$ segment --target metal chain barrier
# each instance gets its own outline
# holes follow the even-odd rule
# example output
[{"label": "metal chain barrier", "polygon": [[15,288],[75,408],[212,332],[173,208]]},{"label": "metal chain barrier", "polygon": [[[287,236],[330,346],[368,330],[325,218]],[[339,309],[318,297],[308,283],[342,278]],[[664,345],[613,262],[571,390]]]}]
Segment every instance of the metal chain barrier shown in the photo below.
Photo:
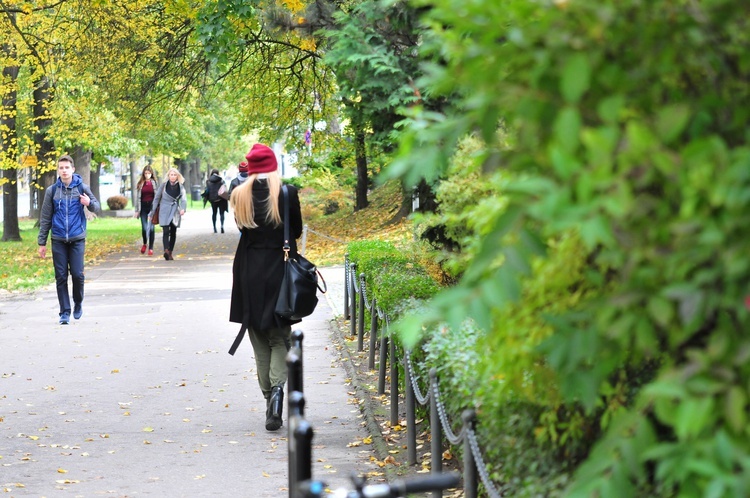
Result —
[{"label": "metal chain barrier", "polygon": [[331,240],[331,241],[343,244],[348,244],[349,242],[329,236],[316,231],[308,227],[307,228],[308,231],[313,233],[321,237]]},{"label": "metal chain barrier", "polygon": [[360,286],[361,292],[364,298],[365,308],[369,311],[371,311],[371,301],[368,299],[367,288],[364,274],[360,274]]},{"label": "metal chain barrier", "polygon": [[426,405],[429,401],[430,390],[428,390],[426,395],[423,395],[417,383],[419,377],[414,373],[414,369],[413,364],[411,360],[411,353],[407,350],[405,353],[405,366],[409,372],[409,377],[411,380],[411,386],[414,393],[416,399],[420,405]]},{"label": "metal chain barrier", "polygon": [[[474,466],[489,497],[494,498],[501,498],[502,495],[489,475],[475,432],[472,427],[463,424],[458,435],[454,432],[448,416],[446,408],[442,401],[437,378],[431,379],[427,390],[424,394],[419,385],[419,379],[424,377],[416,374],[416,369],[409,350],[405,350],[403,360],[405,369],[410,380],[406,388],[411,390],[417,402],[424,406],[430,404],[430,398],[434,399],[443,434],[448,442],[455,446],[467,442]],[[350,262],[346,254],[345,261],[345,278],[347,292],[360,293],[363,299],[357,300],[349,294],[353,303],[359,302],[363,303],[364,307],[385,323],[384,337],[390,337],[390,318],[387,313],[375,304],[375,300],[369,298],[365,275],[361,273],[358,280],[352,272],[356,271],[356,264]],[[381,363],[386,361],[387,351],[381,351]],[[476,490],[467,490],[467,496],[476,496]],[[396,358],[391,358],[391,363],[395,362]],[[441,429],[436,427],[436,433]],[[351,315],[355,315],[356,309]]]},{"label": "metal chain barrier", "polygon": [[484,485],[488,495],[492,498],[501,498],[502,494],[497,488],[487,472],[486,466],[474,431],[470,429],[471,430],[466,431],[465,437],[468,439],[473,457],[482,482]]},{"label": "metal chain barrier", "polygon": [[457,436],[453,431],[444,406],[441,400],[439,389],[437,382],[432,385],[432,395],[435,396],[436,404],[442,427],[447,440],[454,445],[459,445],[463,440],[465,432],[464,427],[462,427],[461,431]]}]

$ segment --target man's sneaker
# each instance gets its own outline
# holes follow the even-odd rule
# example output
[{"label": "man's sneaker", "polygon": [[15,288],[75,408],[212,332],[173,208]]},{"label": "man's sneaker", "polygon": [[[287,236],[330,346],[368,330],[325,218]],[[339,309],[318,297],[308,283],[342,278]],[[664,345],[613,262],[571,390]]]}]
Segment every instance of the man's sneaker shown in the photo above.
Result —
[{"label": "man's sneaker", "polygon": [[80,304],[75,304],[73,313],[73,317],[76,319],[80,319],[82,315],[82,305]]},{"label": "man's sneaker", "polygon": [[60,317],[59,323],[63,325],[65,325],[69,324],[70,320],[70,314],[66,312],[65,312],[61,314]]}]

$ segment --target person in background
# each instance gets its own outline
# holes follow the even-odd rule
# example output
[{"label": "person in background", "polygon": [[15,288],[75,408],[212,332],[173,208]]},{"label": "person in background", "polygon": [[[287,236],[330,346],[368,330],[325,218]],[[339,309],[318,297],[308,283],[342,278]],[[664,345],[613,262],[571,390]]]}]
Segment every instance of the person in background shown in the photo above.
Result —
[{"label": "person in background", "polygon": [[236,177],[231,180],[229,188],[229,195],[231,200],[231,195],[233,190],[240,185],[246,181],[248,177],[248,163],[245,161],[241,161],[238,166],[238,173]]},{"label": "person in background", "polygon": [[163,234],[164,260],[174,260],[173,253],[176,240],[176,232],[181,222],[181,218],[185,213],[187,203],[184,185],[184,178],[176,168],[170,168],[167,174],[167,178],[157,190],[151,211],[148,216],[149,220],[152,220],[155,208],[159,206],[158,224],[162,227]]},{"label": "person in background", "polygon": [[149,222],[149,218],[158,186],[158,182],[150,165],[145,165],[136,186],[137,192],[137,198],[135,212],[135,217],[140,219],[141,223],[143,244],[140,251],[143,255],[148,249],[148,255],[152,257],[155,234],[155,227]]},{"label": "person in background", "polygon": [[84,297],[84,259],[87,222],[85,207],[94,212],[100,211],[100,204],[93,194],[89,186],[84,183],[81,176],[75,173],[74,161],[70,155],[63,155],[57,161],[58,180],[47,189],[42,205],[38,238],[38,253],[41,258],[46,258],[46,246],[48,237],[51,231],[52,255],[59,306],[59,323],[65,325],[69,324],[71,311],[70,298],[68,287],[68,275],[72,277],[73,309],[74,319],[81,319],[83,312],[82,305]]},{"label": "person in background", "polygon": [[206,185],[207,199],[211,203],[212,213],[213,233],[217,233],[216,223],[217,219],[217,210],[219,214],[221,233],[224,233],[224,226],[225,214],[228,210],[228,202],[229,194],[223,179],[219,174],[219,170],[214,168],[211,172]]},{"label": "person in background", "polygon": [[[255,144],[247,155],[247,180],[235,188],[229,200],[241,233],[233,264],[233,282],[230,305],[230,321],[242,324],[241,333],[248,332],[254,352],[258,380],[261,391],[267,403],[265,429],[271,431],[278,430],[282,425],[283,391],[287,376],[286,356],[290,345],[291,325],[300,321],[280,318],[274,311],[284,273],[284,228],[282,223],[283,197],[280,193],[282,184],[274,151],[264,144]],[[290,238],[291,256],[297,255],[296,239],[302,234],[302,218],[297,188],[288,184]]]}]

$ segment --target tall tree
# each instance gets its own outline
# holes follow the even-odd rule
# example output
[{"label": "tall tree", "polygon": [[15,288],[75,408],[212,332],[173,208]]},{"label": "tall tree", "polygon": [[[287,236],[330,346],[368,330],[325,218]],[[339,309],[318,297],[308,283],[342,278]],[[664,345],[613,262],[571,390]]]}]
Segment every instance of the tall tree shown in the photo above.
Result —
[{"label": "tall tree", "polygon": [[42,72],[34,84],[33,97],[33,141],[36,154],[36,164],[33,169],[33,177],[30,183],[30,197],[29,216],[36,219],[41,215],[41,207],[44,193],[48,187],[54,183],[56,174],[54,167],[54,144],[50,138],[49,131],[51,120],[48,110],[52,97],[49,78]]},{"label": "tall tree", "polygon": [[0,85],[2,92],[2,108],[0,108],[0,165],[2,169],[3,217],[3,230],[2,241],[21,240],[17,214],[18,206],[17,172],[18,144],[16,121],[17,84],[19,69],[16,59],[16,50],[13,42],[7,41],[0,48],[4,63]]}]

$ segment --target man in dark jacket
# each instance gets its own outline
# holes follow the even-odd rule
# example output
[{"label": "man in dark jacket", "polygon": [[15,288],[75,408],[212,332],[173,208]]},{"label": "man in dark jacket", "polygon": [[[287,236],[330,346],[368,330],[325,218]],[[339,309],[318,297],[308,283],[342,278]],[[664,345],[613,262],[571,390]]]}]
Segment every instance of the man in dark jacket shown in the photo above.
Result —
[{"label": "man in dark jacket", "polygon": [[85,207],[95,212],[100,211],[100,205],[88,185],[84,184],[80,175],[76,174],[72,157],[63,154],[58,160],[58,178],[55,184],[47,189],[42,207],[38,240],[38,253],[41,258],[46,258],[46,247],[48,236],[51,230],[52,254],[59,305],[59,324],[69,324],[71,309],[68,288],[68,274],[72,277],[73,300],[74,304],[73,315],[75,319],[81,318],[84,293],[84,258],[87,221]]}]

